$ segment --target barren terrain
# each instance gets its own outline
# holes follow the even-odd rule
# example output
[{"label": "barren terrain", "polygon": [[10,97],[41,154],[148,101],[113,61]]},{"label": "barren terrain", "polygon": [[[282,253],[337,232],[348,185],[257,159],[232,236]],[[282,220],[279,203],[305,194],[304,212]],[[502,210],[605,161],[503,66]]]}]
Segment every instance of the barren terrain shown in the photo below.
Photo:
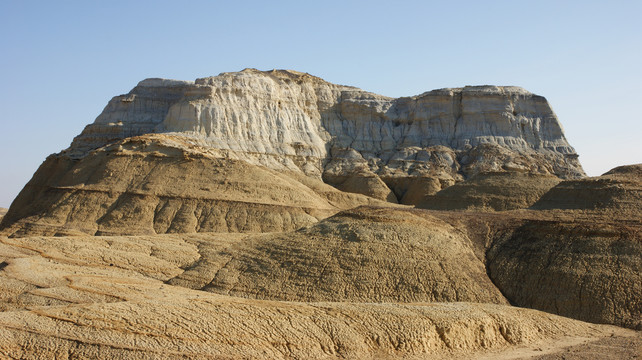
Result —
[{"label": "barren terrain", "polygon": [[599,177],[585,177],[574,149],[568,144],[553,110],[544,98],[517,87],[479,86],[436,90],[396,100],[293,71],[245,71],[189,81],[145,79],[129,93],[114,97],[100,116],[73,140],[71,147],[47,158],[6,212],[0,208],[0,357],[12,359],[156,359],[161,358],[378,359],[397,358],[420,359],[640,359],[642,350],[642,164],[620,166]]}]

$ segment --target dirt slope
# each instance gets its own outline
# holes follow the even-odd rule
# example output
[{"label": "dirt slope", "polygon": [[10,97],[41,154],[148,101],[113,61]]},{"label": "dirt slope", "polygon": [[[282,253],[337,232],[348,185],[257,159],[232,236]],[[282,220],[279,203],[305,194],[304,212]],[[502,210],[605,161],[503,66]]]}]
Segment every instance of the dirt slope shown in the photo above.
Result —
[{"label": "dirt slope", "polygon": [[594,220],[590,222],[569,222],[530,220],[508,235],[499,239],[488,254],[488,267],[490,277],[508,299],[516,305],[534,308],[591,322],[615,324],[642,330],[642,227]]},{"label": "dirt slope", "polygon": [[168,283],[225,294],[251,298],[296,301],[418,302],[423,301],[460,301],[508,304],[488,278],[482,261],[475,256],[470,240],[448,224],[424,212],[411,213],[402,209],[362,207],[340,213],[319,223],[294,232],[247,237],[222,250],[211,249],[219,246],[204,242],[198,244],[201,254],[200,259],[185,272]]},{"label": "dirt slope", "polygon": [[[5,311],[0,312],[0,355],[9,358],[99,358],[240,358],[372,358],[399,357],[444,358],[477,356],[553,344],[563,339],[599,339],[609,335],[612,328],[577,321],[532,310],[492,304],[456,303],[377,304],[373,303],[308,303],[255,300],[230,297],[168,285],[163,282],[183,272],[182,268],[198,259],[198,250],[187,238],[210,242],[215,235],[177,235],[134,237],[1,238],[0,247],[3,306]],[[222,234],[221,248],[237,243],[252,235]]]},{"label": "dirt slope", "polygon": [[362,195],[344,193],[311,178],[300,181],[303,175],[290,175],[225,157],[225,155],[186,143],[184,139],[161,135],[148,135],[141,137],[128,139],[95,151],[78,161],[63,155],[52,155],[42,165],[14,202],[2,223],[3,233],[12,236],[47,235],[105,235],[206,232],[258,232],[287,231],[311,224],[344,208],[378,202]]},{"label": "dirt slope", "polygon": [[529,208],[544,194],[561,181],[558,177],[548,175],[521,173],[496,172],[478,174],[472,178],[441,190],[433,195],[425,196],[416,206],[420,208],[440,210],[487,210],[498,211]]},{"label": "dirt slope", "polygon": [[639,218],[642,213],[642,164],[621,166],[611,170],[601,176],[572,180],[567,180],[560,183],[545,194],[533,205],[533,209],[561,209],[609,213],[619,218],[626,217]]}]

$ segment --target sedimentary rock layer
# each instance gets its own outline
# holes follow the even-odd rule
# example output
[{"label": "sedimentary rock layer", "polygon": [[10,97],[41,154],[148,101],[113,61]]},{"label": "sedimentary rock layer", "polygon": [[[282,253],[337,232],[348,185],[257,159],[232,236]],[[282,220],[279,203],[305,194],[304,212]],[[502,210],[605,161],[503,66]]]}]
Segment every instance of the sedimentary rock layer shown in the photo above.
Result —
[{"label": "sedimentary rock layer", "polygon": [[389,208],[362,207],[343,212],[314,225],[289,233],[252,236],[221,250],[219,246],[206,243],[198,244],[207,252],[189,269],[168,283],[229,295],[261,299],[300,301],[406,302],[430,302],[458,301],[507,304],[505,299],[488,278],[482,260],[475,256],[470,240],[448,224],[424,212],[413,213]]},{"label": "sedimentary rock layer", "polygon": [[639,218],[642,213],[642,164],[621,166],[611,170],[601,176],[588,178],[563,181],[542,196],[540,200],[533,205],[533,209],[553,209],[572,210],[607,213],[614,213],[618,217],[626,216]]},{"label": "sedimentary rock layer", "polygon": [[3,220],[3,233],[13,236],[42,235],[76,235],[145,234],[187,232],[263,232],[292,230],[310,224],[344,209],[364,204],[375,204],[377,200],[361,195],[344,193],[319,181],[297,173],[287,174],[237,160],[185,142],[185,138],[160,135],[149,135],[123,140],[90,153],[77,160],[64,155],[53,155],[49,157],[15,200],[11,210]]},{"label": "sedimentary rock layer", "polygon": [[[486,173],[529,174],[533,176],[575,178],[583,174],[573,148],[567,143],[558,120],[545,99],[515,87],[483,86],[436,90],[412,97],[394,99],[331,83],[304,73],[282,70],[265,72],[250,69],[235,73],[226,73],[192,82],[157,79],[142,80],[130,93],[112,99],[99,117],[74,140],[69,149],[49,157],[15,201],[0,227],[11,236],[69,234],[136,234],[215,231],[284,231],[308,225],[341,209],[374,202],[364,197],[344,195],[346,191],[389,202],[415,205],[433,203],[428,197],[462,180]],[[529,206],[541,191],[526,191],[532,194],[510,204],[502,200],[472,205],[498,210]],[[330,191],[321,180],[343,191]]]},{"label": "sedimentary rock layer", "polygon": [[547,193],[532,207],[539,210],[530,212],[532,218],[515,228],[498,235],[487,255],[489,275],[505,296],[513,303],[591,322],[615,324],[642,330],[642,217],[642,165],[632,165],[615,168],[603,176],[562,182]]},{"label": "sedimentary rock layer", "polygon": [[[428,176],[442,183],[438,190],[454,182],[485,171],[516,171],[555,175],[564,178],[573,178],[584,175],[575,152],[566,140],[561,127],[547,100],[517,87],[479,86],[434,90],[417,96],[394,99],[346,86],[332,84],[310,75],[292,71],[277,70],[266,72],[247,69],[240,72],[199,79],[194,82],[157,79],[142,80],[130,93],[113,98],[99,117],[76,138],[66,153],[73,157],[84,156],[87,152],[122,138],[156,132],[170,133],[186,137],[204,146],[234,152],[241,160],[279,170],[300,171],[314,177],[322,176],[326,182],[387,200],[393,191],[397,201],[402,201],[404,194],[413,183],[407,180],[400,182],[396,178]],[[378,178],[382,181],[367,181],[358,188],[344,183],[354,176],[369,179]],[[391,190],[380,189],[384,182]]]},{"label": "sedimentary rock layer", "polygon": [[523,173],[508,173],[504,172],[496,173],[489,172],[478,174],[469,179],[446,188],[433,195],[423,194],[417,204],[419,208],[442,210],[487,210],[498,211],[528,208],[540,199],[542,195],[546,193],[561,181],[558,177],[550,175]]},{"label": "sedimentary rock layer", "polygon": [[608,219],[589,221],[558,222],[530,220],[504,238],[500,238],[488,254],[488,268],[490,277],[508,299],[516,305],[534,308],[586,321],[614,324],[642,330],[642,228],[638,226],[628,226],[622,223],[614,224]]},{"label": "sedimentary rock layer", "polygon": [[0,356],[12,358],[210,358],[225,357],[300,358],[445,357],[473,357],[526,346],[541,346],[566,338],[600,338],[612,332],[608,327],[584,323],[532,310],[493,304],[465,303],[442,303],[388,304],[335,302],[313,303],[269,301],[230,297],[169,285],[164,283],[178,276],[206,254],[197,244],[210,241],[222,250],[255,235],[233,234],[172,234],[134,237],[62,237],[0,238],[0,280]]}]

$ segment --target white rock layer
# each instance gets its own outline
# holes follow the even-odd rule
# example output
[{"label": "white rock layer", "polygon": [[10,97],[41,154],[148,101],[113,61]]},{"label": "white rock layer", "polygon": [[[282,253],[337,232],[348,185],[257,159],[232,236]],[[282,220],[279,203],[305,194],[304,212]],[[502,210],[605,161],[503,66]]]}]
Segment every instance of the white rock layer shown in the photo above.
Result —
[{"label": "white rock layer", "polygon": [[439,178],[448,183],[484,171],[514,171],[551,174],[564,178],[576,178],[584,175],[574,150],[565,139],[561,125],[545,98],[530,93],[518,87],[478,86],[435,90],[416,96],[393,99],[351,87],[332,84],[308,74],[284,70],[262,71],[247,69],[239,72],[199,79],[194,82],[159,79],[142,80],[129,94],[114,97],[92,125],[88,125],[65,152],[72,157],[83,157],[87,152],[122,138],[150,133],[168,133],[189,138],[196,144],[229,151],[234,157],[275,169],[297,170],[316,177],[322,176],[331,183],[341,182],[349,175],[378,176],[383,179],[427,176]]}]

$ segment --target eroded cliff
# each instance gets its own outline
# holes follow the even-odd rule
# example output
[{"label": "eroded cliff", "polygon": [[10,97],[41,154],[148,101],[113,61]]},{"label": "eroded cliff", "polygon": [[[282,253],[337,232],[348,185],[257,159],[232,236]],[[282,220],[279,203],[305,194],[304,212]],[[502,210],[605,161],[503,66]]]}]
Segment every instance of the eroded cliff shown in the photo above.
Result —
[{"label": "eroded cliff", "polygon": [[[380,178],[400,202],[416,178],[429,177],[440,181],[434,192],[457,181],[485,171],[515,171],[554,175],[563,178],[576,178],[584,174],[573,149],[565,139],[561,126],[546,99],[516,87],[480,86],[434,90],[417,96],[394,99],[346,86],[332,84],[308,74],[285,70],[263,71],[248,69],[239,72],[198,79],[194,82],[157,79],[142,80],[130,93],[113,98],[100,116],[79,135],[65,154],[79,158],[90,151],[122,138],[154,132],[161,132],[188,138],[196,144],[232,152],[245,161],[277,170],[299,171],[338,186],[353,178]],[[366,181],[360,187],[370,194],[389,201],[390,192],[371,190],[371,185],[379,188],[378,182]],[[483,156],[493,150],[493,156]]]}]

